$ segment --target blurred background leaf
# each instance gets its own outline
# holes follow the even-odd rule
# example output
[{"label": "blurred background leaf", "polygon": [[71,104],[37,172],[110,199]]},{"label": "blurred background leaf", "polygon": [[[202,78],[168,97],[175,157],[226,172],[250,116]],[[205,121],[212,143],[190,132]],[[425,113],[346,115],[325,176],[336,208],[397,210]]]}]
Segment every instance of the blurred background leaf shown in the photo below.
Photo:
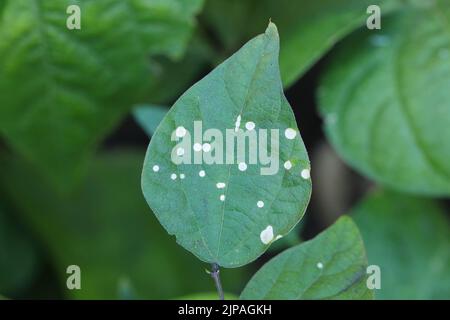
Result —
[{"label": "blurred background leaf", "polygon": [[153,105],[142,105],[135,107],[133,111],[133,115],[135,120],[150,138],[153,134],[160,123],[169,110],[169,108],[161,106]]},{"label": "blurred background leaf", "polygon": [[194,16],[201,8],[203,0],[175,0],[159,1],[141,0],[119,1],[112,0],[78,1],[81,9],[81,30],[69,30],[65,28],[67,16],[66,9],[73,2],[68,0],[6,0],[0,21],[0,107],[0,129],[12,146],[30,160],[61,187],[68,189],[83,173],[90,155],[95,147],[117,124],[135,103],[143,101],[146,92],[157,79],[153,77],[149,55],[163,55],[172,58],[181,58],[194,26]]},{"label": "blurred background leaf", "polygon": [[449,221],[441,207],[432,200],[412,197],[388,191],[377,191],[369,196],[353,210],[352,215],[360,229],[366,248],[370,264],[378,265],[381,270],[381,290],[374,290],[377,298],[382,299],[450,299],[450,228]]},{"label": "blurred background leaf", "polygon": [[366,12],[369,5],[378,4],[382,9],[383,15],[387,14],[402,7],[403,2],[398,0],[322,0],[318,1],[302,0],[281,0],[277,1],[263,0],[215,0],[206,2],[205,7],[200,19],[205,29],[219,40],[219,47],[223,48],[225,56],[237,50],[246,40],[263,30],[270,19],[276,24],[279,30],[281,43],[280,58],[280,69],[284,86],[289,87],[335,44],[353,30],[364,24],[368,16]]},{"label": "blurred background leaf", "polygon": [[[148,208],[140,190],[140,177],[144,152],[122,150],[99,156],[90,165],[88,178],[81,189],[71,196],[60,195],[52,191],[51,186],[40,180],[22,163],[13,157],[3,157],[1,162],[0,181],[3,191],[17,205],[17,209],[41,238],[45,246],[50,252],[60,280],[61,289],[66,297],[97,299],[103,298],[112,299],[118,298],[119,289],[123,289],[123,279],[125,278],[132,292],[131,296],[142,299],[159,298],[157,299],[171,298],[192,293],[214,290],[214,284],[204,270],[207,266],[176,244],[175,239],[167,234]],[[227,291],[239,293],[249,273],[245,267],[221,272],[223,284]],[[65,287],[67,266],[74,264],[80,266],[82,277],[82,289],[69,291]]]},{"label": "blurred background leaf", "polygon": [[450,140],[442,137],[450,137],[450,90],[450,34],[448,30],[448,22],[450,18],[450,0],[440,0],[429,8],[420,10],[405,10],[401,13],[384,18],[382,30],[376,32],[364,29],[348,38],[331,54],[330,65],[325,71],[319,93],[319,98],[327,135],[334,146],[344,159],[355,168],[369,177],[396,190],[421,194],[448,196],[450,192]]},{"label": "blurred background leaf", "polygon": [[40,267],[40,258],[37,253],[36,248],[33,243],[30,235],[21,227],[11,214],[7,214],[4,205],[0,204],[0,293],[10,297],[14,297],[23,294],[24,290],[33,282],[33,277],[37,274]]}]

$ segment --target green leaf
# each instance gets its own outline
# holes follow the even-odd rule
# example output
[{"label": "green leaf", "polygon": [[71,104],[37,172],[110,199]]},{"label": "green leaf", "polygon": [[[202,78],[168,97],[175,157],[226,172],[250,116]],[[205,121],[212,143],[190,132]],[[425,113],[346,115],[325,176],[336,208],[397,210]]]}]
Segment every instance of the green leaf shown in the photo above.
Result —
[{"label": "green leaf", "polygon": [[74,1],[64,0],[7,0],[0,19],[0,111],[0,131],[14,148],[24,155],[60,186],[68,188],[85,170],[88,158],[100,141],[110,132],[133,105],[143,100],[146,92],[158,78],[153,76],[155,64],[149,62],[149,56],[162,55],[177,59],[182,55],[194,25],[193,17],[200,9],[203,0],[171,0],[163,1],[141,0],[118,1],[114,0],[77,1],[81,9],[81,30],[69,30],[66,26],[66,9]]},{"label": "green leaf", "polygon": [[287,299],[291,300],[306,299],[373,299],[373,292],[366,287],[366,275],[367,261],[363,243],[357,227],[350,218],[343,216],[336,223],[313,239],[291,248],[278,255],[267,263],[254,275],[245,288],[241,295],[241,299],[252,299],[256,300],[263,299]]},{"label": "green leaf", "polygon": [[450,299],[450,268],[450,227],[448,219],[439,205],[428,199],[410,197],[392,192],[384,191],[376,191],[355,208],[352,214],[360,230],[365,243],[370,264],[379,265],[381,273],[381,289],[376,291],[376,297],[383,299]]},{"label": "green leaf", "polygon": [[[176,236],[178,243],[204,261],[227,267],[236,267],[246,264],[260,256],[268,247],[271,236],[262,243],[261,234],[266,229],[265,235],[273,232],[273,238],[286,235],[302,217],[310,197],[309,160],[299,133],[291,140],[285,138],[285,130],[299,132],[291,109],[283,93],[278,66],[279,39],[276,27],[271,22],[266,32],[250,41],[234,55],[189,89],[175,104],[159,126],[150,143],[145,160],[142,178],[142,186],[145,197],[161,223],[169,233]],[[214,128],[221,132],[225,144],[227,128],[233,141],[235,125],[240,115],[243,125],[251,121],[256,124],[253,132],[261,135],[262,129],[278,129],[279,139],[273,133],[268,144],[279,141],[279,146],[271,146],[274,170],[271,175],[261,175],[262,166],[260,162],[252,164],[245,159],[208,164],[208,152],[193,151],[189,133],[194,131],[194,121],[202,121],[203,130]],[[195,152],[206,159],[199,164],[183,163],[177,166],[171,159],[171,153],[176,144],[171,138],[171,134],[179,127],[184,127],[188,133],[180,143],[187,144],[185,159]],[[211,157],[223,150],[218,137],[204,137],[203,141],[211,142]],[[239,171],[237,162],[248,162],[247,170]],[[292,170],[284,170],[283,163],[289,160],[292,164]],[[309,175],[303,179],[300,174],[304,170]],[[266,204],[261,208],[256,205],[260,200]],[[197,144],[201,138],[196,134],[193,138]],[[236,151],[232,146],[223,153]],[[216,183],[223,183],[223,188],[216,188]],[[279,159],[279,169],[274,162]],[[185,175],[185,179],[179,179],[180,174]],[[260,141],[260,149],[265,148]],[[205,171],[204,177],[198,175]]]},{"label": "green leaf", "polygon": [[20,295],[23,291],[31,286],[33,278],[39,268],[39,264],[40,260],[35,247],[30,237],[23,228],[19,226],[13,217],[2,207],[0,209],[0,292],[10,297],[14,297]]},{"label": "green leaf", "polygon": [[432,7],[406,11],[388,18],[384,18],[382,30],[378,32],[362,30],[345,41],[332,57],[331,62],[321,83],[319,98],[327,135],[341,156],[352,166],[369,177],[396,190],[429,195],[450,195],[450,139],[443,138],[450,136],[450,45],[450,35],[448,24],[450,17],[450,1],[444,0],[435,3]]},{"label": "green leaf", "polygon": [[[143,152],[119,150],[112,153],[99,155],[91,162],[87,179],[73,195],[61,195],[53,191],[50,185],[41,179],[34,172],[15,157],[0,157],[0,188],[10,201],[16,204],[17,210],[39,238],[47,250],[54,269],[59,277],[61,290],[65,297],[83,299],[115,299],[119,298],[156,299],[166,299],[197,292],[213,291],[214,287],[211,277],[204,272],[206,265],[200,262],[174,243],[150,212],[141,192],[139,182],[142,166]],[[230,270],[220,270],[224,288],[229,292],[240,292],[244,281],[249,275],[247,268]],[[66,290],[67,275],[66,267],[73,264],[80,266],[82,277],[82,290]],[[124,287],[124,279],[130,285],[131,291]]]},{"label": "green leaf", "polygon": [[140,126],[147,134],[149,137],[153,135],[156,129],[164,117],[167,113],[169,109],[167,107],[152,105],[142,105],[134,108],[133,113],[134,118]]},{"label": "green leaf", "polygon": [[284,86],[288,87],[304,73],[319,59],[340,40],[356,28],[363,25],[369,16],[366,12],[368,6],[376,4],[381,7],[383,16],[401,7],[401,1],[371,0],[320,0],[316,1],[304,0],[281,0],[277,1],[265,0],[216,0],[207,2],[202,17],[206,23],[219,37],[224,47],[234,51],[243,41],[263,27],[270,18],[278,25],[280,32],[283,36],[281,40],[280,67]]}]

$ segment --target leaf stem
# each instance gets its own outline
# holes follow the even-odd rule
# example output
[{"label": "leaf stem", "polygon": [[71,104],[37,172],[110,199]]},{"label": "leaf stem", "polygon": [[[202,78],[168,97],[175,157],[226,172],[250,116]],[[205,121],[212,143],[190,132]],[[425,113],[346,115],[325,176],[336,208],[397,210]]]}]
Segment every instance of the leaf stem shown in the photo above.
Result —
[{"label": "leaf stem", "polygon": [[220,279],[220,274],[219,276],[220,271],[219,269],[219,265],[215,263],[212,264],[212,269],[210,273],[210,274],[213,279],[215,283],[216,288],[219,296],[219,300],[224,300],[224,295]]}]

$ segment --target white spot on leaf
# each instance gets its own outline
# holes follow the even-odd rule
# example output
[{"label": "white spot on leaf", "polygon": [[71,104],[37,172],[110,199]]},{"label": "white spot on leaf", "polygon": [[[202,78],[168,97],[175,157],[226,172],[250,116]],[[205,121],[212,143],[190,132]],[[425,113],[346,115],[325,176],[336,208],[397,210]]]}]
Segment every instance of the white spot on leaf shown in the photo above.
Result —
[{"label": "white spot on leaf", "polygon": [[260,200],[260,201],[257,202],[257,207],[259,208],[263,208],[264,206],[264,202]]},{"label": "white spot on leaf", "polygon": [[204,143],[202,147],[203,151],[206,152],[210,152],[211,150],[211,145],[208,143]]},{"label": "white spot on leaf", "polygon": [[180,175],[180,179],[184,179],[185,178],[185,174],[181,173]]},{"label": "white spot on leaf", "polygon": [[238,169],[241,171],[245,171],[247,168],[247,164],[243,162],[242,162],[238,164]]},{"label": "white spot on leaf", "polygon": [[290,170],[292,168],[292,164],[289,160],[284,163],[284,167],[286,170]]},{"label": "white spot on leaf", "polygon": [[216,185],[218,189],[222,189],[225,188],[226,184],[222,182],[217,183]]},{"label": "white spot on leaf", "polygon": [[199,143],[195,143],[193,146],[194,151],[198,152],[202,150],[202,145]]},{"label": "white spot on leaf", "polygon": [[158,170],[160,169],[158,165],[154,165],[153,167],[153,171],[156,172],[160,171]]},{"label": "white spot on leaf", "polygon": [[204,177],[206,174],[204,170],[200,170],[199,172],[199,176],[202,177]]},{"label": "white spot on leaf", "polygon": [[287,128],[285,131],[285,137],[290,140],[294,139],[296,135],[296,131],[295,130],[291,128]]},{"label": "white spot on leaf", "polygon": [[255,123],[251,121],[247,122],[245,125],[246,129],[250,131],[254,129],[255,127]]},{"label": "white spot on leaf", "polygon": [[323,264],[320,262],[317,263],[317,268],[322,269],[323,269]]},{"label": "white spot on leaf", "polygon": [[180,156],[184,155],[185,151],[184,148],[180,147],[177,149],[177,155]]},{"label": "white spot on leaf", "polygon": [[304,179],[309,179],[310,177],[310,169],[303,169],[301,172],[301,177]]},{"label": "white spot on leaf", "polygon": [[220,194],[220,199],[221,201],[225,201],[225,196],[223,193],[221,196]]},{"label": "white spot on leaf", "polygon": [[273,227],[270,225],[269,224],[260,234],[260,238],[263,244],[268,244],[272,241],[274,236],[273,231]]},{"label": "white spot on leaf", "polygon": [[183,126],[179,126],[176,130],[176,132],[175,132],[177,137],[181,137],[180,138],[185,136],[186,134],[186,130]]},{"label": "white spot on leaf", "polygon": [[175,173],[172,173],[171,175],[171,179],[174,180],[176,180],[177,176]]}]

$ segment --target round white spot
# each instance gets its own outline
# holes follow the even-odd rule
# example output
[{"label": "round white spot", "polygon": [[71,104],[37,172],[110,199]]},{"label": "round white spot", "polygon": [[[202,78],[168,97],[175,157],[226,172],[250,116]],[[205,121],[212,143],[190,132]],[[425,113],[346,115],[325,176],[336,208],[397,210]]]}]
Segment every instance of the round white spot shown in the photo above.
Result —
[{"label": "round white spot", "polygon": [[320,262],[317,263],[317,268],[322,269],[323,269],[323,264]]},{"label": "round white spot", "polygon": [[243,162],[239,163],[238,167],[240,171],[245,171],[247,168],[247,164]]},{"label": "round white spot", "polygon": [[180,179],[184,179],[185,178],[185,174],[181,173],[183,174],[180,174]]},{"label": "round white spot", "polygon": [[210,152],[211,150],[211,145],[208,143],[204,143],[202,147],[203,151],[206,152]]},{"label": "round white spot", "polygon": [[176,180],[177,176],[174,172],[172,175],[171,173],[171,178],[172,180]]},{"label": "round white spot", "polygon": [[186,130],[183,126],[179,126],[176,130],[176,132],[175,132],[177,137],[184,137],[186,134]]},{"label": "round white spot", "polygon": [[284,163],[284,167],[286,170],[290,170],[292,168],[292,164],[289,160]]},{"label": "round white spot", "polygon": [[260,201],[257,202],[257,207],[259,208],[263,208],[264,206],[264,202],[260,200]]},{"label": "round white spot", "polygon": [[246,129],[250,131],[254,129],[255,127],[255,123],[251,121],[247,122],[245,125]]},{"label": "round white spot", "polygon": [[202,145],[199,143],[195,143],[193,146],[194,151],[198,152],[202,150]]},{"label": "round white spot", "polygon": [[310,169],[303,169],[301,172],[301,177],[304,179],[309,179],[310,177]]},{"label": "round white spot", "polygon": [[223,193],[221,196],[220,194],[220,199],[221,201],[225,201],[225,196]]},{"label": "round white spot", "polygon": [[291,128],[287,128],[285,131],[285,137],[290,140],[294,139],[296,135],[296,131],[295,130]]},{"label": "round white spot", "polygon": [[268,244],[272,241],[274,236],[273,231],[273,227],[270,225],[269,224],[260,234],[260,238],[263,244]]},{"label": "round white spot", "polygon": [[205,175],[205,171],[204,170],[200,170],[199,172],[199,176],[202,177],[206,176]]},{"label": "round white spot", "polygon": [[153,167],[153,171],[156,172],[160,171],[158,170],[160,169],[158,165],[154,165]]},{"label": "round white spot", "polygon": [[180,156],[184,155],[185,151],[184,148],[180,147],[181,148],[178,148],[176,152],[178,156]]},{"label": "round white spot", "polygon": [[226,184],[222,182],[217,183],[216,185],[218,189],[222,189],[225,188]]}]

